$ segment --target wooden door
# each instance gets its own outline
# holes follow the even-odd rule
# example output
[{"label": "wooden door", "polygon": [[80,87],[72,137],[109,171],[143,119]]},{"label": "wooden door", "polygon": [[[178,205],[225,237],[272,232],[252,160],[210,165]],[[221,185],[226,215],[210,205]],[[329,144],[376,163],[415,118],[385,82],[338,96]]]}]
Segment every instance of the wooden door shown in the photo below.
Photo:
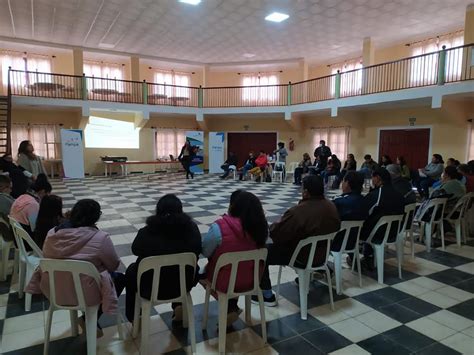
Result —
[{"label": "wooden door", "polygon": [[416,169],[425,167],[429,159],[430,129],[402,129],[398,130],[380,130],[379,149],[379,158],[383,155],[388,155],[395,162],[396,156],[402,156],[405,158],[410,169]]},{"label": "wooden door", "polygon": [[263,133],[244,132],[240,133],[227,133],[227,152],[233,152],[237,155],[239,166],[242,166],[248,155],[249,151],[254,151],[256,157],[260,150],[264,150],[267,154],[273,152],[277,146],[277,133]]}]

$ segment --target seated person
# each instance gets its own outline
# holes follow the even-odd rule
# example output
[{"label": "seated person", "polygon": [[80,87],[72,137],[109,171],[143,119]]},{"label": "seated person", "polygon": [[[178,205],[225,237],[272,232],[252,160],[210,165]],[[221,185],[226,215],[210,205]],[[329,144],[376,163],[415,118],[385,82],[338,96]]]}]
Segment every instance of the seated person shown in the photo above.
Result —
[{"label": "seated person", "polygon": [[42,249],[44,242],[49,231],[53,228],[59,225],[64,222],[64,218],[62,210],[63,206],[62,198],[58,196],[54,195],[45,195],[41,200],[35,229],[33,233],[33,239],[36,243],[40,249]]},{"label": "seated person", "polygon": [[7,221],[8,221],[8,216],[10,213],[11,207],[15,200],[10,194],[12,190],[12,185],[11,181],[9,177],[5,175],[0,175],[0,217]]},{"label": "seated person", "polygon": [[[360,221],[365,220],[368,216],[368,207],[362,194],[364,179],[363,175],[360,172],[352,171],[347,172],[342,181],[342,190],[343,194],[333,200],[338,212],[341,221]],[[331,245],[331,251],[339,251],[341,248],[345,232],[337,233]],[[348,242],[346,246],[347,249],[352,249],[356,241],[358,230],[353,230],[350,234]]]},{"label": "seated person", "polygon": [[462,164],[458,166],[458,173],[463,177],[465,186],[466,186],[466,191],[467,193],[474,192],[474,175],[470,170],[468,165],[466,164]]},{"label": "seated person", "polygon": [[408,166],[404,157],[402,156],[398,156],[396,159],[396,164],[400,166],[401,172],[401,177],[408,180],[411,180],[411,172]]},{"label": "seated person", "polygon": [[435,182],[439,180],[443,172],[444,166],[444,162],[440,154],[433,154],[432,160],[424,169],[420,169],[414,178],[414,183],[417,188],[419,193],[421,197],[425,198],[429,198],[429,189]]},{"label": "seated person", "polygon": [[392,162],[391,158],[387,155],[382,155],[382,156],[379,163],[379,167],[385,168],[389,165],[393,163]]},{"label": "seated person", "polygon": [[[257,197],[251,193],[241,190],[237,190],[232,193],[228,213],[211,225],[209,231],[203,240],[203,255],[210,260],[206,267],[206,277],[208,282],[212,282],[217,261],[220,255],[228,252],[249,251],[264,247],[268,233],[268,226],[261,203]],[[242,263],[239,267],[235,286],[235,290],[244,291],[252,288],[254,280],[253,263]],[[241,311],[237,304],[238,298],[228,300],[228,314],[227,321],[228,327],[237,320]],[[222,292],[226,292],[228,287],[230,275],[230,267],[221,270],[217,278],[216,288]]]},{"label": "seated person", "polygon": [[390,174],[393,188],[397,191],[404,197],[405,205],[416,203],[416,195],[409,180],[403,178],[401,174],[402,172],[398,164],[389,164],[386,168]]},{"label": "seated person", "polygon": [[[325,199],[323,181],[320,176],[308,175],[303,179],[302,192],[302,200],[295,206],[287,210],[279,221],[274,223],[270,227],[270,237],[273,241],[273,244],[267,244],[268,252],[267,261],[260,285],[264,296],[265,305],[270,306],[276,306],[276,300],[272,290],[269,274],[268,265],[288,265],[299,241],[311,236],[324,235],[338,231],[340,227],[340,219],[336,207],[332,202]],[[319,243],[316,251],[313,264],[318,266],[326,256],[326,245]],[[307,255],[305,259],[301,252],[297,260],[303,263],[307,262]],[[257,297],[252,295],[252,302],[258,302]]]},{"label": "seated person", "polygon": [[40,202],[43,197],[50,194],[52,190],[52,186],[47,180],[46,175],[40,174],[29,190],[17,198],[11,207],[10,216],[20,223],[25,230],[32,236],[36,226],[36,220],[38,216]]},{"label": "seated person", "polygon": [[253,169],[249,170],[249,173],[255,176],[257,176],[257,181],[260,181],[262,173],[266,171],[268,164],[268,159],[266,153],[262,150],[257,158],[256,157],[255,164],[256,165]]},{"label": "seated person", "polygon": [[46,172],[43,165],[41,158],[35,154],[33,145],[30,141],[25,140],[20,143],[18,150],[18,165],[25,169],[29,173],[30,173],[33,180],[41,174],[45,174]]},{"label": "seated person", "polygon": [[335,181],[334,184],[335,188],[339,188],[339,186],[344,177],[348,171],[355,171],[357,167],[357,163],[353,154],[349,153],[345,162],[343,168],[337,176]]},{"label": "seated person", "polygon": [[[85,277],[82,280],[86,303],[92,305],[101,304],[98,317],[104,312],[112,315],[117,311],[118,303],[118,298],[124,287],[124,275],[116,272],[120,265],[120,259],[116,252],[110,237],[107,233],[99,230],[96,225],[101,215],[101,207],[97,201],[90,199],[84,199],[77,202],[71,210],[70,219],[50,231],[44,242],[43,249],[44,257],[54,259],[67,259],[87,261],[92,263],[97,269],[101,276],[101,290],[97,288],[96,283]],[[74,290],[73,281],[70,274],[56,276],[56,295],[59,304],[76,304],[76,296]],[[38,269],[33,276],[25,292],[49,295],[49,278]],[[84,316],[78,322],[85,333]],[[98,336],[102,336],[102,331],[98,325]]]},{"label": "seated person", "polygon": [[30,179],[34,176],[30,173],[20,166],[17,166],[13,161],[11,154],[5,154],[0,160],[0,170],[2,170],[3,174],[7,174],[10,178],[12,183],[12,190],[11,194],[13,198],[17,198],[21,195],[25,193],[30,185]]},{"label": "seated person", "polygon": [[333,154],[329,160],[327,166],[325,170],[321,172],[321,177],[323,177],[324,183],[327,184],[329,179],[329,176],[336,176],[340,173],[341,167],[341,163],[337,156],[338,155]]},{"label": "seated person", "polygon": [[325,168],[325,163],[324,165],[321,161],[321,158],[318,156],[315,157],[314,165],[308,167],[309,169],[309,174],[314,175],[319,175]]},{"label": "seated person", "polygon": [[372,158],[370,154],[366,154],[364,157],[364,162],[361,167],[360,172],[363,173],[365,178],[371,178],[372,174],[372,172],[376,170],[379,166],[378,165]]},{"label": "seated person", "polygon": [[244,165],[241,169],[238,170],[242,171],[239,173],[239,180],[244,180],[249,170],[253,169],[255,166],[255,161],[254,152],[250,150],[249,155]]},{"label": "seated person", "polygon": [[[367,194],[364,199],[369,211],[369,215],[363,225],[360,236],[360,241],[366,241],[369,237],[373,229],[381,217],[392,215],[403,215],[405,203],[402,195],[392,186],[390,173],[385,168],[377,168],[372,174],[372,182],[374,189]],[[366,268],[373,269],[373,249],[367,242],[364,246],[363,253],[365,257]],[[389,240],[393,240],[398,234],[398,230],[401,226],[393,225],[390,233]],[[380,242],[384,236],[384,231],[381,228],[373,238],[372,242]]]},{"label": "seated person", "polygon": [[304,153],[303,155],[303,159],[295,170],[294,173],[294,184],[297,185],[301,185],[302,177],[303,174],[307,174],[309,172],[309,168],[312,164],[311,158],[308,153]]},{"label": "seated person", "polygon": [[[134,317],[135,296],[137,289],[137,274],[140,261],[146,257],[190,252],[196,254],[197,259],[201,251],[201,235],[197,226],[187,214],[183,213],[182,203],[174,194],[169,194],[160,198],[156,206],[156,214],[147,218],[146,226],[140,229],[131,247],[133,254],[137,256],[137,260],[126,269],[126,315],[128,320],[132,322]],[[167,267],[162,269],[158,293],[159,299],[169,299],[177,297],[180,291],[179,267]],[[151,296],[151,290],[153,279],[153,272],[147,272],[142,277],[140,295],[148,300]],[[188,291],[198,283],[198,266],[194,274],[190,268],[186,270],[186,286]],[[178,303],[173,303],[173,321],[182,321],[182,306]]]},{"label": "seated person", "polygon": [[222,179],[228,178],[227,177],[234,168],[235,170],[238,163],[238,161],[237,157],[233,152],[229,152],[228,158],[227,159],[221,167],[222,170],[224,170],[224,174],[219,177]]},{"label": "seated person", "polygon": [[452,211],[456,204],[459,199],[466,194],[466,186],[462,184],[459,178],[459,174],[455,166],[451,165],[446,167],[441,177],[441,185],[432,191],[430,198],[434,198],[443,195],[447,195],[448,199],[447,203],[444,210],[444,214],[447,215]]}]

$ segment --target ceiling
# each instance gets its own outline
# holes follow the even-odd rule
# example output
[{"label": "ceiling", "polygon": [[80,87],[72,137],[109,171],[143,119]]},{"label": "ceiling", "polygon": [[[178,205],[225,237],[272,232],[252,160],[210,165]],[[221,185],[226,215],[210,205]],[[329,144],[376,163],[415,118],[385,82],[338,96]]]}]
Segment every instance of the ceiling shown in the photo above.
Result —
[{"label": "ceiling", "polygon": [[[363,38],[370,35],[378,48],[463,28],[466,7],[472,0],[210,0],[204,0],[197,6],[180,3],[176,0],[0,0],[0,36],[14,38],[151,56],[201,63],[221,63],[281,60],[304,58],[311,63],[322,62],[355,54],[360,54]],[[263,17],[274,11],[288,13],[291,18],[281,23],[266,22]],[[243,54],[255,54],[247,59]]]}]

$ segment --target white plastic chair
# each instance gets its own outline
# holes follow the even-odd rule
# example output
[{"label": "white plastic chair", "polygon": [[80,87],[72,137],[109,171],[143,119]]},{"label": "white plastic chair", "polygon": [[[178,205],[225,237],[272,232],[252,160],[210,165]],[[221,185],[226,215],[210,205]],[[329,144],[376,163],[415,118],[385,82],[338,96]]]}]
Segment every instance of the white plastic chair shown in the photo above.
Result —
[{"label": "white plastic chair", "polygon": [[452,211],[448,215],[445,219],[455,227],[456,240],[458,247],[461,247],[461,241],[463,238],[466,243],[465,218],[467,209],[471,199],[474,195],[473,193],[469,193],[459,199]]},{"label": "white plastic chair", "polygon": [[288,168],[286,172],[285,179],[285,183],[290,175],[294,177],[296,168],[298,168],[299,164],[298,162],[290,162]]},{"label": "white plastic chair", "polygon": [[[377,269],[378,283],[383,285],[384,275],[384,260],[385,246],[390,245],[395,245],[397,254],[397,260],[399,276],[400,280],[402,278],[401,267],[403,256],[403,246],[404,230],[402,223],[404,215],[390,215],[381,217],[372,230],[367,240],[367,243],[371,244],[374,250],[375,262]],[[372,241],[376,233],[384,226],[386,227],[383,239],[376,243]],[[395,223],[397,227],[397,235],[394,241],[388,241],[392,227]]]},{"label": "white plastic chair", "polygon": [[[144,355],[148,353],[148,341],[150,329],[150,318],[151,308],[159,304],[178,302],[182,303],[183,311],[183,327],[188,329],[191,339],[191,349],[194,354],[196,351],[196,345],[194,321],[193,306],[192,298],[186,287],[186,267],[192,267],[194,276],[197,261],[195,253],[180,253],[174,254],[154,256],[148,257],[141,260],[138,268],[137,277],[137,291],[135,303],[133,329],[133,337],[138,336],[140,317],[141,319],[141,341],[140,354]],[[170,266],[179,267],[179,275],[180,291],[178,297],[171,299],[158,299],[158,293],[160,285],[161,268]],[[142,298],[139,293],[141,289],[141,279],[143,274],[148,271],[153,271],[153,279],[151,287],[151,294],[150,299]]]},{"label": "white plastic chair", "polygon": [[[6,240],[5,238],[7,233],[10,234],[10,239],[13,233],[10,229],[10,223],[6,221],[0,216],[0,229],[1,227],[0,234],[1,259],[0,268],[0,281],[5,281],[7,277],[8,271],[8,265],[10,250],[15,248],[13,240]],[[15,262],[17,257],[17,253],[15,251]]]},{"label": "white plastic chair", "polygon": [[[17,221],[13,218],[9,217],[10,222],[19,251],[19,284],[18,295],[20,299],[23,298],[25,285],[29,282],[35,270],[39,264],[41,258],[43,258],[43,254],[41,250],[29,235]],[[25,311],[31,311],[31,306],[32,296],[30,293],[26,293],[25,300]],[[25,242],[29,245],[32,250],[31,252],[27,252],[25,246]]]},{"label": "white plastic chair", "polygon": [[285,164],[284,162],[280,162],[276,161],[274,167],[272,171],[272,181],[274,181],[276,182],[278,176],[278,181],[281,183],[285,182],[284,181],[285,168]]},{"label": "white plastic chair", "polygon": [[[332,233],[330,234],[310,237],[300,240],[289,262],[288,266],[294,269],[298,275],[299,292],[300,300],[300,312],[302,320],[307,320],[307,296],[309,292],[309,287],[312,273],[321,270],[325,271],[326,273],[330,299],[331,307],[334,311],[334,305],[330,272],[327,265],[331,242],[337,233]],[[314,256],[316,252],[318,244],[326,241],[327,245],[324,262],[320,265],[316,267],[313,267]],[[304,268],[297,266],[297,258],[301,250],[309,245],[310,251]],[[279,298],[279,291],[283,266],[282,264],[279,269],[276,297],[277,301]]]},{"label": "white plastic chair", "polygon": [[[436,232],[439,232],[441,237],[442,247],[443,251],[445,249],[444,234],[443,219],[444,211],[448,198],[435,198],[430,200],[428,204],[425,208],[424,213],[418,218],[418,222],[420,222],[420,240],[426,239],[425,240],[426,249],[429,253],[431,250],[431,241],[434,228],[438,227]],[[426,222],[421,219],[430,211],[432,211],[430,216],[429,221]]]},{"label": "white plastic chair", "polygon": [[[217,294],[219,314],[219,353],[224,355],[226,344],[227,314],[228,306],[228,300],[234,298],[241,296],[245,296],[245,321],[250,324],[251,318],[250,312],[251,304],[251,295],[257,295],[259,302],[262,332],[262,337],[265,344],[267,340],[264,302],[263,295],[259,285],[261,277],[260,276],[264,266],[268,252],[266,248],[256,250],[237,252],[231,252],[222,254],[217,261],[212,279],[212,283],[204,280],[206,291],[202,325],[203,329],[207,328],[209,303],[211,292]],[[238,265],[242,262],[253,262],[254,268],[253,278],[254,280],[252,288],[246,291],[236,291],[235,288],[237,277]],[[220,291],[215,288],[220,270],[226,266],[230,266],[230,278],[226,293]]]},{"label": "white plastic chair", "polygon": [[409,238],[411,249],[411,256],[413,260],[415,258],[414,237],[413,230],[415,213],[416,211],[416,203],[412,203],[414,204],[410,204],[406,205],[404,210],[405,214],[405,218],[406,220],[404,221],[405,225],[405,242],[407,238],[408,240]]},{"label": "white plastic chair", "polygon": [[229,168],[230,171],[233,176],[233,180],[236,180],[237,178],[237,167],[234,165],[230,165]]},{"label": "white plastic chair", "polygon": [[[84,312],[85,317],[87,344],[87,354],[92,355],[96,354],[97,325],[97,317],[100,304],[94,305],[87,305],[81,281],[81,276],[86,276],[94,280],[97,284],[99,291],[101,283],[99,272],[93,264],[87,261],[52,259],[42,259],[40,262],[40,268],[43,273],[48,273],[49,281],[49,296],[50,306],[48,312],[45,329],[44,355],[48,355],[51,328],[53,315],[54,311],[62,309],[70,311],[70,316],[72,332],[72,336],[77,336],[78,332],[77,324],[78,310]],[[77,301],[77,305],[66,305],[58,304],[56,297],[56,288],[55,273],[70,273],[74,283],[74,290]],[[122,320],[119,312],[117,314],[117,324],[119,337],[123,340]]]},{"label": "white plastic chair", "polygon": [[[352,270],[354,270],[354,266],[357,261],[358,274],[359,276],[359,285],[362,289],[361,265],[360,264],[359,242],[360,232],[364,222],[362,219],[361,221],[342,221],[340,229],[337,234],[344,231],[344,235],[340,250],[338,251],[330,251],[334,258],[334,262],[336,285],[336,291],[339,296],[342,292],[342,255],[345,253],[352,253],[354,254],[352,266]],[[347,246],[348,242],[351,231],[355,228],[357,228],[357,235],[355,243],[352,249],[348,249]]]}]

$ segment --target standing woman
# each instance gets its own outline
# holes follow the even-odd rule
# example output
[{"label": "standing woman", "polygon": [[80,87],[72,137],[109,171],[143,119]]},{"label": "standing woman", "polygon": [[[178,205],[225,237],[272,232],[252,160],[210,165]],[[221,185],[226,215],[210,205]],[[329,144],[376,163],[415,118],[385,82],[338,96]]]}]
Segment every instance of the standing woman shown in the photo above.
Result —
[{"label": "standing woman", "polygon": [[24,168],[28,172],[32,174],[33,181],[40,174],[46,174],[44,167],[41,160],[39,156],[34,153],[34,148],[29,140],[25,140],[20,143],[18,150],[18,165]]},{"label": "standing woman", "polygon": [[186,141],[181,150],[181,152],[178,158],[186,172],[186,179],[189,179],[189,174],[193,180],[195,174],[190,171],[190,167],[193,153],[192,151],[192,147],[188,139]]}]

